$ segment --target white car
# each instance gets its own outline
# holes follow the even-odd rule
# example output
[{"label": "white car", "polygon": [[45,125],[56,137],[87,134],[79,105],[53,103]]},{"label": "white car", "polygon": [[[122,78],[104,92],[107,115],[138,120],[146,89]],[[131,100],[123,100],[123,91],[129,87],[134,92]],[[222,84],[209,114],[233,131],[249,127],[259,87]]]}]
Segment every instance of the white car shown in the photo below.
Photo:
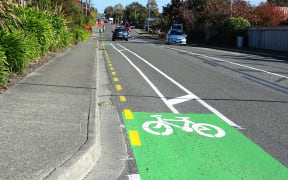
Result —
[{"label": "white car", "polygon": [[170,29],[166,36],[166,43],[169,44],[173,44],[186,45],[187,43],[186,44],[186,39],[187,35],[185,34],[183,30],[175,29]]}]

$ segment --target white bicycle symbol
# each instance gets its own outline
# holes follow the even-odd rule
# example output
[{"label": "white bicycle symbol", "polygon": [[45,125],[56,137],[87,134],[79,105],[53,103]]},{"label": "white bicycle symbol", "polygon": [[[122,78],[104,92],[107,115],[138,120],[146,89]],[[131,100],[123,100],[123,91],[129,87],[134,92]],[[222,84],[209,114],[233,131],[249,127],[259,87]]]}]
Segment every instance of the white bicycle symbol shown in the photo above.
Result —
[{"label": "white bicycle symbol", "polygon": [[[225,131],[222,129],[216,126],[210,124],[202,123],[196,123],[189,120],[189,117],[175,117],[179,119],[161,119],[162,115],[150,115],[150,117],[157,118],[157,121],[146,121],[142,126],[143,129],[149,133],[156,135],[160,135],[165,136],[169,135],[173,133],[173,127],[181,128],[183,131],[188,132],[193,132],[193,130],[199,134],[200,135],[213,138],[216,137],[216,138],[220,138],[225,136]],[[179,126],[171,123],[169,122],[184,122],[184,126]],[[158,130],[163,127],[165,128],[164,132],[157,132],[157,128]],[[156,125],[151,127],[150,128],[151,125]],[[214,130],[212,129],[216,130],[216,134],[215,131],[210,130]],[[209,130],[210,131],[210,135],[209,132]],[[213,133],[212,135],[211,132]]]}]

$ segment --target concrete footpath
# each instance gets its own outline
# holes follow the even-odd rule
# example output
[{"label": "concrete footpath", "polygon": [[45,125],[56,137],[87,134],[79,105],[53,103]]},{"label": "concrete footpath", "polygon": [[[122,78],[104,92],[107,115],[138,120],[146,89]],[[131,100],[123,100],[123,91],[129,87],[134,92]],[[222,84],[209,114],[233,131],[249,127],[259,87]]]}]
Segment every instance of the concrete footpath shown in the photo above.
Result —
[{"label": "concrete footpath", "polygon": [[[75,47],[68,50],[63,54],[55,58],[29,75],[5,92],[0,95],[0,179],[12,180],[57,179],[73,179],[86,170],[84,166],[75,166],[78,162],[83,163],[82,157],[87,159],[86,164],[89,165],[89,160],[96,160],[96,156],[91,157],[89,150],[95,148],[95,134],[96,92],[96,74],[97,40],[94,34],[88,41],[80,43]],[[83,168],[83,172],[72,170],[79,167]],[[87,141],[87,135],[92,137]],[[65,176],[62,177],[63,172],[65,172]]]}]

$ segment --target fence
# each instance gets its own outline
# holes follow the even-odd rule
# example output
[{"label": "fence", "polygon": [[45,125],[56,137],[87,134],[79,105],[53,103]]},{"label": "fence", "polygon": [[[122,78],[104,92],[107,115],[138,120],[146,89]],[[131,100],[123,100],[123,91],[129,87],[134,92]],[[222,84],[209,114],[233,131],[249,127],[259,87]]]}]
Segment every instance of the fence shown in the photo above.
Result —
[{"label": "fence", "polygon": [[263,49],[281,51],[287,51],[288,53],[288,27],[256,27],[254,28],[250,28],[248,31],[249,44],[248,42],[249,47]]}]

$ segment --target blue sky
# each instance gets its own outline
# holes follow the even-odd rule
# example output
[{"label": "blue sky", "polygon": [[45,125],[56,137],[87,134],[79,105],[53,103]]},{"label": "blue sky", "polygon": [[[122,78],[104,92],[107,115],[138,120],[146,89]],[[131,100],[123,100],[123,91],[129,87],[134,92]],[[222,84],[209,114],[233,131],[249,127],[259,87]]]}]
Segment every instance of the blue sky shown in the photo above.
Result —
[{"label": "blue sky", "polygon": [[[119,3],[121,3],[124,7],[129,4],[133,2],[138,2],[143,5],[145,6],[147,4],[147,0],[91,0],[91,2],[95,5],[92,5],[98,9],[98,12],[103,13],[105,8],[108,6],[113,6]],[[162,11],[162,6],[163,6],[171,2],[171,0],[156,0],[157,3],[160,11]],[[260,4],[261,1],[265,2],[267,0],[246,0],[249,1],[252,5],[256,5]]]}]

